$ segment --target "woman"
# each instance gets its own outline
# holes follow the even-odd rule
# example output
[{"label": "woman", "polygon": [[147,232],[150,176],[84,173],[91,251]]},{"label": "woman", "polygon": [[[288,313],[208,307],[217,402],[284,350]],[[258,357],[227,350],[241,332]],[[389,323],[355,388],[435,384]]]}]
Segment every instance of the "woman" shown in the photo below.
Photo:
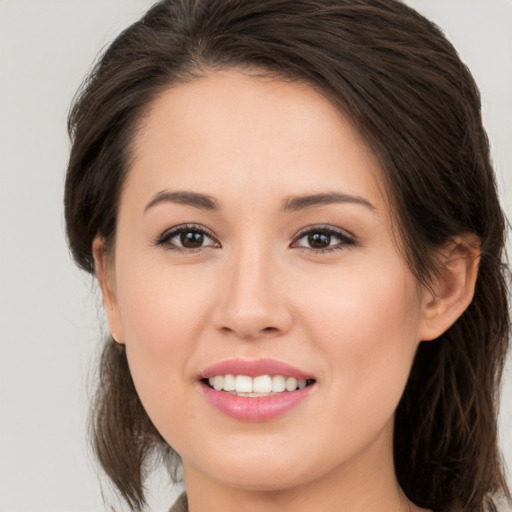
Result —
[{"label": "woman", "polygon": [[503,261],[504,221],[498,202],[486,135],[481,123],[479,94],[471,76],[438,28],[396,0],[275,0],[261,1],[169,0],[160,2],[110,46],[87,81],[70,114],[69,125],[73,142],[66,184],[66,219],[70,247],[78,265],[98,277],[112,338],[105,343],[92,425],[95,451],[105,471],[133,510],[144,506],[144,478],[158,453],[174,472],[181,462],[187,493],[172,510],[262,510],[483,511],[491,495],[509,496],[496,443],[496,398],[508,342],[509,324]]}]

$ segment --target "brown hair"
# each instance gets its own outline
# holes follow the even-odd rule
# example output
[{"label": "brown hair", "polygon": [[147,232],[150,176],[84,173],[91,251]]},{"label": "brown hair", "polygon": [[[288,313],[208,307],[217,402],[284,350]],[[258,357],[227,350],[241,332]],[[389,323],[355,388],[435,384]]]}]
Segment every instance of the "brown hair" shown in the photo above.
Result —
[{"label": "brown hair", "polygon": [[[408,263],[419,280],[426,284],[436,271],[435,251],[459,233],[475,233],[481,241],[481,259],[473,302],[452,327],[434,342],[420,344],[407,385],[396,413],[394,453],[397,478],[408,497],[418,505],[438,511],[482,512],[485,497],[496,492],[510,497],[503,475],[497,444],[497,409],[499,386],[508,343],[509,326],[506,277],[503,254],[505,222],[498,200],[486,134],[482,126],[479,94],[472,76],[439,29],[412,9],[395,0],[161,0],[142,19],[125,30],[106,51],[83,86],[68,117],[72,145],[65,190],[65,212],[69,245],[78,266],[94,274],[92,239],[100,234],[111,247],[115,237],[117,208],[138,124],[155,98],[166,89],[214,69],[245,68],[307,83],[329,97],[357,126],[381,162]],[[108,339],[102,355],[97,398],[92,410],[92,434],[95,451],[103,468],[132,508],[139,511],[145,501],[143,483],[154,453],[163,453],[167,462],[174,453],[153,426],[135,392],[123,348]]]}]

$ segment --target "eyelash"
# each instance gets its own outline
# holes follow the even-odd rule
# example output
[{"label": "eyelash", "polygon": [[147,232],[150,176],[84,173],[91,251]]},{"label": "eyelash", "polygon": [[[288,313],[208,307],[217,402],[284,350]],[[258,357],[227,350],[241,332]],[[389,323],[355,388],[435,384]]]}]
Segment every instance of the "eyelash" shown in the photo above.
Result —
[{"label": "eyelash", "polygon": [[336,238],[340,241],[333,246],[331,246],[324,248],[314,248],[302,246],[295,246],[303,251],[315,254],[323,254],[346,249],[347,247],[356,245],[356,239],[350,236],[345,232],[339,229],[334,228],[331,226],[311,226],[301,231],[295,238],[291,245],[293,247],[300,240],[303,238],[313,234],[321,234]]},{"label": "eyelash", "polygon": [[[335,251],[343,250],[350,246],[356,245],[356,239],[348,235],[342,230],[336,229],[331,226],[311,226],[299,232],[290,245],[290,247],[299,249],[305,252],[316,254],[320,254],[331,253]],[[177,226],[166,231],[157,238],[154,245],[159,246],[165,246],[166,249],[183,252],[192,253],[203,251],[209,248],[220,248],[221,244],[210,231],[199,225],[190,224]],[[201,235],[210,239],[212,243],[208,245],[204,245],[194,248],[189,248],[177,245],[171,242],[172,239],[185,233],[193,233]],[[319,234],[331,237],[336,237],[339,241],[334,246],[330,246],[323,248],[315,248],[297,245],[298,241],[313,234]]]},{"label": "eyelash", "polygon": [[[165,246],[166,249],[191,253],[199,252],[211,247],[215,248],[220,247],[220,243],[216,239],[212,233],[199,225],[187,224],[185,225],[177,226],[166,231],[157,238],[154,245],[159,246]],[[184,247],[171,243],[171,240],[175,237],[187,233],[194,233],[199,234],[212,240],[213,243],[207,246],[202,246],[195,248],[190,248]]]}]

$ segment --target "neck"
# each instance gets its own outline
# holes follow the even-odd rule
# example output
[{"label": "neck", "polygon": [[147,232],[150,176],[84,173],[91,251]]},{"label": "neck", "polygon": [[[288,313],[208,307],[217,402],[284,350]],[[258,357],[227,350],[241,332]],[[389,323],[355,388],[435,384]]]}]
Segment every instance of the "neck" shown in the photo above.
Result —
[{"label": "neck", "polygon": [[419,510],[406,499],[397,482],[394,470],[392,452],[392,428],[383,431],[375,441],[362,452],[332,469],[316,480],[304,482],[281,490],[249,489],[230,486],[198,470],[184,460],[184,472],[190,512],[262,512],[307,512],[319,510],[323,512],[337,512],[341,509],[345,512],[406,512]]}]

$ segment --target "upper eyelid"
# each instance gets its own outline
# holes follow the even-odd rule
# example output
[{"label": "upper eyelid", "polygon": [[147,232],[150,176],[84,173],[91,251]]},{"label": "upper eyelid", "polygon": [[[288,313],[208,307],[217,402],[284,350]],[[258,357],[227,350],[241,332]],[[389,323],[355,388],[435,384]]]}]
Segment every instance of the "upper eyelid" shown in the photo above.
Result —
[{"label": "upper eyelid", "polygon": [[324,230],[332,234],[337,234],[345,238],[349,238],[355,241],[357,240],[357,237],[353,234],[345,229],[340,228],[330,225],[318,224],[320,225],[314,225],[308,226],[300,230],[295,236],[293,240],[297,240],[303,236],[312,232]]},{"label": "upper eyelid", "polygon": [[201,225],[197,224],[181,224],[176,226],[175,226],[164,231],[162,235],[168,234],[177,233],[188,230],[191,231],[197,231],[202,232],[210,236],[214,236],[209,229]]},{"label": "upper eyelid", "polygon": [[168,229],[158,236],[156,240],[156,245],[164,243],[168,241],[175,236],[184,231],[197,231],[203,233],[217,243],[220,243],[218,239],[210,230],[205,227],[201,225],[195,224],[181,224]]}]

